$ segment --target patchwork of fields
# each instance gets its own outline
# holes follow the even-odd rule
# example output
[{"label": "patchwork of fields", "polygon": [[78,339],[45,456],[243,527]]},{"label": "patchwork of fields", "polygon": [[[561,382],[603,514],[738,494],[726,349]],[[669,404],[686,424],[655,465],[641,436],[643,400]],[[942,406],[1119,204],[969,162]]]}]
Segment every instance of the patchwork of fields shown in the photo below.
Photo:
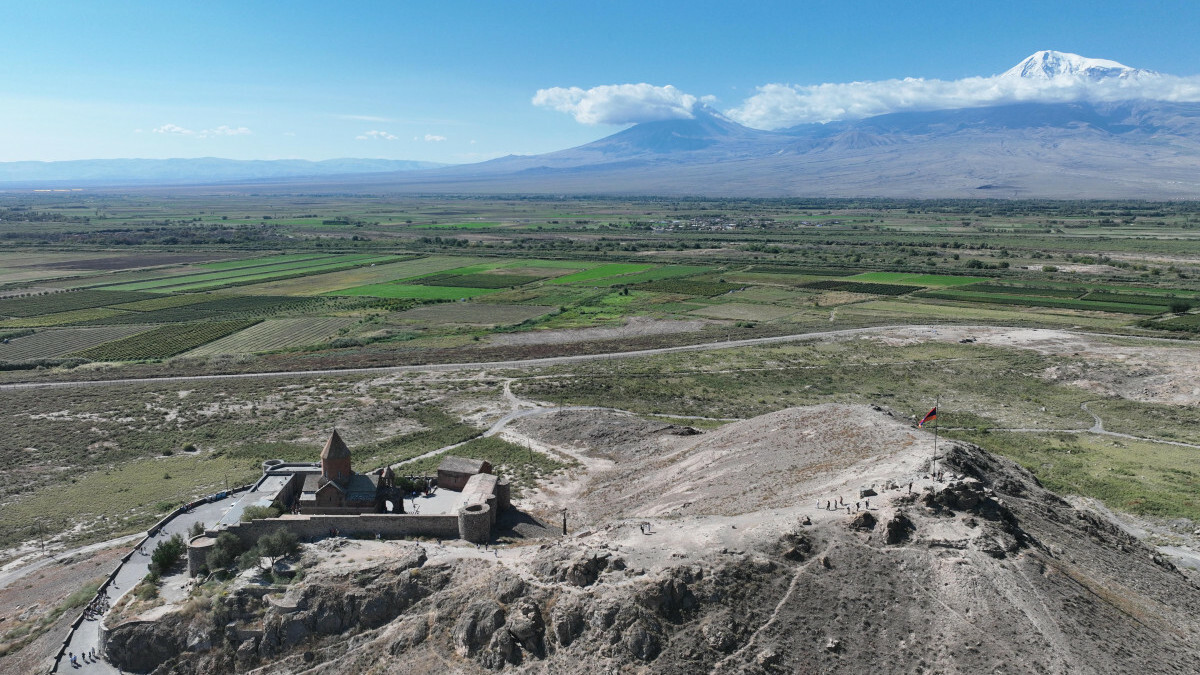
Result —
[{"label": "patchwork of fields", "polygon": [[471,256],[302,253],[253,257],[124,271],[112,268],[89,284],[73,281],[73,289],[12,295],[0,299],[0,331],[9,331],[10,342],[0,345],[0,361],[12,363],[65,358],[96,360],[147,360],[340,348],[394,342],[399,346],[461,346],[496,328],[530,330],[617,325],[636,315],[662,319],[704,318],[732,323],[811,322],[821,311],[837,308],[827,321],[890,317],[892,306],[882,300],[902,297],[909,312],[946,321],[986,315],[1014,320],[1041,317],[1044,323],[1058,323],[1068,317],[1077,325],[1098,321],[1108,326],[1136,324],[1162,330],[1200,332],[1200,315],[1179,314],[1200,303],[1200,293],[1166,288],[1063,281],[1020,281],[993,277],[827,269],[773,264],[684,264]]}]

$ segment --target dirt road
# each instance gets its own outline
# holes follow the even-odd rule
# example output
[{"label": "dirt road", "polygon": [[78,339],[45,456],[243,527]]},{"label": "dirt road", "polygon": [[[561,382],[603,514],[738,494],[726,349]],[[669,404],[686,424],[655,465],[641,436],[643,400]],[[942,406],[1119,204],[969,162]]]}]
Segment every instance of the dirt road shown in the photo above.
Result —
[{"label": "dirt road", "polygon": [[[454,363],[357,368],[183,376],[171,376],[155,378],[124,378],[100,380],[12,383],[0,385],[0,390],[95,386],[128,384],[280,377],[301,377],[422,372],[539,367],[697,351],[707,351],[793,342],[902,331],[930,331],[935,334],[939,330],[970,331],[1028,331],[1033,329],[989,326],[944,326],[900,324],[893,325],[804,333],[779,336],[723,341],[639,350],[504,361]],[[1079,333],[1079,338],[1120,338],[1183,346],[1187,343],[1172,339],[1097,333]],[[1067,331],[1054,332],[1072,334]]]}]

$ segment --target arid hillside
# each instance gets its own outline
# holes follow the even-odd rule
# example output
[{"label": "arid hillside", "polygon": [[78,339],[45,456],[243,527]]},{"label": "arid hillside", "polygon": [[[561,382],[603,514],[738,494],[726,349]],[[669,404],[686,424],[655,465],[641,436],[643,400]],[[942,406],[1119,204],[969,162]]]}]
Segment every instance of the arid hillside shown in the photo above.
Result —
[{"label": "arid hillside", "polygon": [[249,583],[151,622],[114,626],[108,656],[129,670],[162,673],[253,672],[257,673],[512,672],[560,673],[1027,672],[1062,673],[1193,672],[1200,653],[1200,585],[1114,524],[1043,489],[1028,472],[977,447],[942,441],[933,475],[933,436],[877,408],[833,404],[780,411],[706,432],[602,411],[567,411],[520,420],[512,435],[578,457],[586,467],[527,497],[526,508],[568,508],[572,535],[483,550],[458,543],[327,540],[305,548],[306,577],[281,594]]}]

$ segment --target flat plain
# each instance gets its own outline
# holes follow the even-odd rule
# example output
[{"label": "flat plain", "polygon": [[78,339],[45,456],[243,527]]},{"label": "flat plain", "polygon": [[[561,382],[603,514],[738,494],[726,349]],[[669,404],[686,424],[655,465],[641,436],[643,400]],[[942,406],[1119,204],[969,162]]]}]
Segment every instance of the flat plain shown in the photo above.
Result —
[{"label": "flat plain", "polygon": [[[300,207],[295,196],[144,198],[0,195],[0,365],[0,383],[36,386],[7,391],[5,461],[0,545],[17,547],[48,526],[63,545],[137,531],[174,503],[252,478],[263,458],[311,458],[334,425],[373,463],[399,461],[472,437],[508,409],[507,392],[546,403],[616,407],[642,416],[695,415],[700,426],[828,401],[879,405],[907,418],[941,400],[943,431],[1014,458],[1056,488],[1144,518],[1197,518],[1194,396],[1168,393],[1164,381],[1188,392],[1200,306],[1200,208],[1186,203],[802,201],[382,199],[368,210],[354,197],[313,197]],[[651,349],[642,357],[454,374],[431,370],[445,364],[613,354]],[[799,342],[671,353],[682,346],[789,336]],[[64,510],[60,496],[97,487],[114,494]],[[82,200],[99,200],[102,214],[85,223],[69,219]],[[355,373],[355,367],[430,366],[428,373]],[[64,218],[31,237],[19,218],[33,211],[41,223]],[[511,447],[478,443],[477,452],[512,463]],[[169,378],[258,374],[250,378],[206,381]],[[342,373],[293,378],[294,370]],[[155,377],[153,386],[115,381]]]}]

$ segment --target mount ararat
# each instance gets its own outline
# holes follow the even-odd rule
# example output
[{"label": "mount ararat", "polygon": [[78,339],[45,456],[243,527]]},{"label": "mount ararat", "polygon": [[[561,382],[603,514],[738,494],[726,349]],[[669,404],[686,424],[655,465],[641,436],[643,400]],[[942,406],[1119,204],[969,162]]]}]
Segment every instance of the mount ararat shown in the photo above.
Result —
[{"label": "mount ararat", "polygon": [[[253,179],[253,189],[328,188],[428,194],[674,195],[721,197],[790,197],[1200,199],[1200,85],[1183,77],[1184,93],[1169,100],[1154,100],[1170,77],[1105,60],[1051,51],[1035,53],[1001,75],[968,80],[976,92],[1000,92],[988,98],[964,99],[965,107],[897,112],[767,130],[747,126],[699,102],[683,118],[644,122],[582,146],[539,155],[509,156],[480,163],[399,171],[343,159],[343,169],[298,176],[293,165],[288,175],[195,175],[195,184]],[[180,183],[186,177],[180,165],[169,182]]]}]

